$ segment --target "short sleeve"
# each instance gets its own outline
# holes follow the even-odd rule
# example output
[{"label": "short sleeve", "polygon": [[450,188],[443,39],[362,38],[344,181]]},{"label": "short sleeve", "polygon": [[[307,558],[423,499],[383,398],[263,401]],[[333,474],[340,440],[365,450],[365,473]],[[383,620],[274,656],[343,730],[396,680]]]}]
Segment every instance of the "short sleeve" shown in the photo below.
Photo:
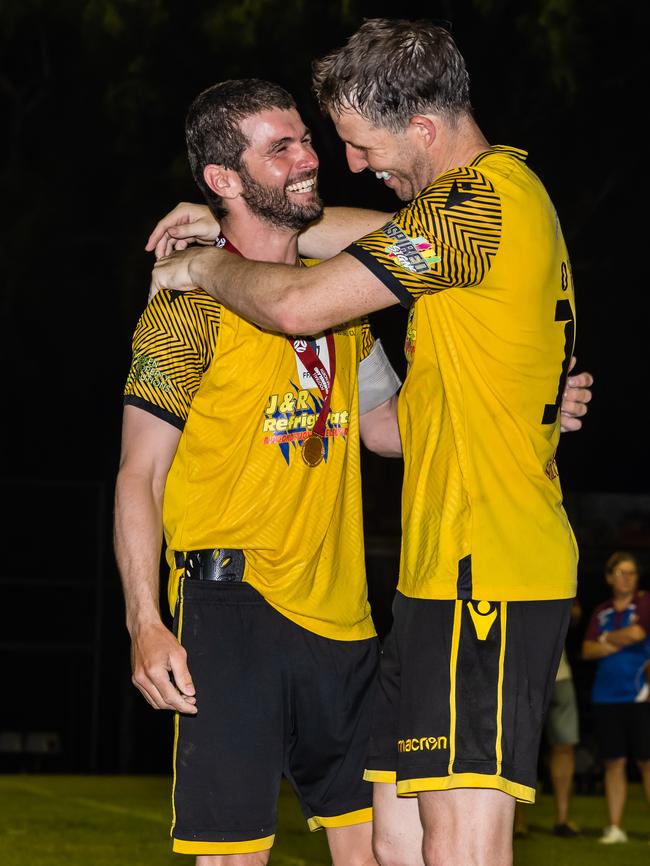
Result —
[{"label": "short sleeve", "polygon": [[403,306],[409,307],[421,294],[432,293],[454,287],[471,287],[480,285],[489,270],[499,246],[502,228],[502,211],[500,199],[491,182],[476,168],[467,165],[444,174],[380,229],[367,235],[346,248],[346,252],[358,259],[393,292]]},{"label": "short sleeve", "polygon": [[159,291],[141,315],[135,330],[132,343],[133,354],[131,366],[124,389],[124,405],[135,405],[159,417],[182,430],[192,401],[199,387],[202,377],[211,363],[218,335],[221,307],[214,299],[201,290],[186,292]]}]

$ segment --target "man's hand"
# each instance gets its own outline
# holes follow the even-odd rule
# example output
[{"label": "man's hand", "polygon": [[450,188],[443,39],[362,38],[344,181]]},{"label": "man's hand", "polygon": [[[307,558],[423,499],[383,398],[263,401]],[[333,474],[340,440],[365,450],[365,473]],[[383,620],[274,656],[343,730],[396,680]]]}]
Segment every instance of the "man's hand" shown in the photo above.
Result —
[{"label": "man's hand", "polygon": [[151,234],[145,247],[148,252],[155,251],[156,260],[165,257],[177,250],[185,250],[191,243],[206,244],[212,244],[217,239],[220,229],[220,225],[206,205],[181,202],[158,222]]},{"label": "man's hand", "polygon": [[150,705],[156,709],[167,709],[189,714],[197,714],[195,691],[186,660],[186,652],[173,635],[162,623],[153,623],[134,630],[132,637],[132,681]]},{"label": "man's hand", "polygon": [[207,253],[211,256],[218,254],[220,251],[213,247],[206,248],[198,247],[194,247],[175,252],[170,255],[159,259],[154,266],[148,298],[149,303],[157,292],[163,289],[178,291],[184,291],[198,288],[190,275],[190,266],[193,260]]},{"label": "man's hand", "polygon": [[[573,432],[581,429],[582,425],[581,419],[588,411],[587,404],[591,401],[592,394],[590,389],[594,381],[593,377],[588,371],[567,378],[560,411],[562,432]],[[569,372],[574,368],[577,357],[573,356],[570,363]]]}]

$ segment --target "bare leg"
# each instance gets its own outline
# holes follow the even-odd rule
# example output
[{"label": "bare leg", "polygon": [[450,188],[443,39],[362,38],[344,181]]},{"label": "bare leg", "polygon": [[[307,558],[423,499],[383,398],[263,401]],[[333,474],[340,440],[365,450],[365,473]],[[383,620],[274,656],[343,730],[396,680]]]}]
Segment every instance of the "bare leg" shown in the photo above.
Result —
[{"label": "bare leg", "polygon": [[620,828],[627,794],[626,758],[618,758],[605,761],[605,790],[610,824]]},{"label": "bare leg", "polygon": [[568,822],[569,802],[574,771],[574,748],[572,744],[555,744],[551,748],[549,767],[554,796],[556,816],[555,824],[564,824]]},{"label": "bare leg", "polygon": [[333,828],[326,828],[328,843],[332,859],[332,866],[378,866],[372,851],[372,822]]},{"label": "bare leg", "polygon": [[270,854],[270,850],[265,851],[245,854],[211,855],[201,855],[196,857],[196,866],[265,866],[268,862]]},{"label": "bare leg", "polygon": [[420,814],[424,830],[424,861],[427,866],[512,866],[513,860],[512,846],[515,799],[499,790],[465,788],[453,790],[421,793],[418,798]]},{"label": "bare leg", "polygon": [[425,866],[422,854],[422,829],[416,797],[396,797],[396,785],[384,783],[374,783],[373,790],[374,823],[373,840],[373,847],[377,861],[382,866]]},{"label": "bare leg", "polygon": [[639,761],[638,764],[641,774],[643,787],[648,804],[650,804],[650,760],[645,761]]}]

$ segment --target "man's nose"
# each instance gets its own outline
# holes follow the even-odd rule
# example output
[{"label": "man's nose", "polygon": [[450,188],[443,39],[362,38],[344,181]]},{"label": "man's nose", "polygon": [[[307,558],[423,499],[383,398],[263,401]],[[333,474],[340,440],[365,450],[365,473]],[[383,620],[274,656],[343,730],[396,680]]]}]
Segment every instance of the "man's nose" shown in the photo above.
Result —
[{"label": "man's nose", "polygon": [[359,173],[368,167],[368,163],[364,155],[357,149],[346,143],[345,151],[348,164],[351,171],[355,173]]},{"label": "man's nose", "polygon": [[317,156],[312,147],[303,145],[301,154],[300,155],[296,167],[303,171],[316,170],[320,164]]}]

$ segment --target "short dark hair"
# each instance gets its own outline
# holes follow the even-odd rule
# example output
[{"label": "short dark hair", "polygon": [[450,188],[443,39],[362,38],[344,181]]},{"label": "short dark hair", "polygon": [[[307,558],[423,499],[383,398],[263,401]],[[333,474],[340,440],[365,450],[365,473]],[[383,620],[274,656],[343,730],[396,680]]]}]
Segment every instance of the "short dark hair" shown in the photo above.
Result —
[{"label": "short dark hair", "polygon": [[622,562],[626,562],[628,561],[634,564],[635,568],[639,571],[639,562],[636,556],[629,552],[620,550],[622,551],[616,551],[610,555],[605,564],[605,573],[608,575],[614,572]]},{"label": "short dark hair", "polygon": [[227,80],[216,84],[201,92],[192,102],[186,116],[185,129],[188,158],[194,179],[204,195],[208,204],[217,217],[222,217],[226,212],[222,199],[207,186],[203,177],[204,168],[210,164],[217,164],[236,171],[240,171],[242,154],[250,143],[240,128],[241,121],[261,111],[274,108],[285,109],[297,108],[292,95],[277,84],[262,80],[251,78],[249,79]]},{"label": "short dark hair", "polygon": [[368,18],[343,47],[313,63],[313,88],[322,109],[337,113],[350,106],[375,126],[388,128],[394,132],[403,132],[412,116],[430,111],[444,114],[451,120],[471,112],[469,97],[469,77],[464,60],[448,30],[427,20],[410,21],[401,19]]}]

